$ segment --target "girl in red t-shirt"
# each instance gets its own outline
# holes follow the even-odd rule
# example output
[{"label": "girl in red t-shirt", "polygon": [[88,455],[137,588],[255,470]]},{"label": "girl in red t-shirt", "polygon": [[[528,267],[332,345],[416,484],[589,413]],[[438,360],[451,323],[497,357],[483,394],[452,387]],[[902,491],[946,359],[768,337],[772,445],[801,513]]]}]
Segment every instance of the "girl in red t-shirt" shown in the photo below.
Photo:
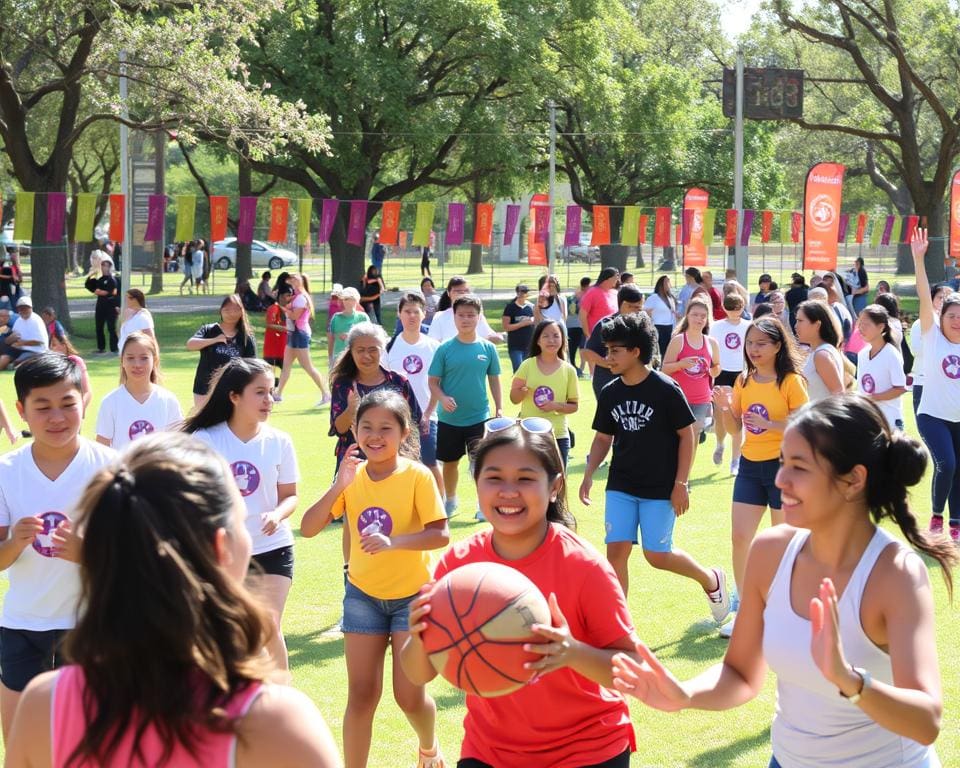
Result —
[{"label": "girl in red t-shirt", "polygon": [[[533,629],[547,642],[525,646],[525,651],[542,654],[543,658],[527,665],[538,673],[532,682],[512,694],[494,698],[466,695],[465,735],[457,768],[484,768],[517,764],[532,768],[627,768],[636,741],[625,700],[612,690],[611,660],[618,651],[634,653],[636,637],[623,593],[612,567],[591,545],[572,532],[576,522],[567,509],[562,461],[548,420],[536,417],[523,420],[521,426],[506,418],[504,429],[487,433],[476,449],[474,472],[481,511],[492,526],[447,551],[436,568],[435,578],[470,562],[495,562],[513,567],[531,579],[548,598],[554,626],[535,625]],[[427,585],[410,607],[410,635],[401,652],[401,663],[410,680],[423,685],[437,676],[420,640],[430,608]]]}]

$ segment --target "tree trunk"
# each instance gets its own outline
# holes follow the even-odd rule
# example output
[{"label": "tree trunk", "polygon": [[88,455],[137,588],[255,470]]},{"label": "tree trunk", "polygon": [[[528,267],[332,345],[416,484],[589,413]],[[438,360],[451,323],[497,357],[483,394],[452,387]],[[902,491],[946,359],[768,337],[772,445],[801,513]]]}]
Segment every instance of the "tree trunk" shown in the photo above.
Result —
[{"label": "tree trunk", "polygon": [[[236,252],[235,276],[238,281],[244,279],[250,280],[253,276],[251,252],[251,244],[242,244],[238,242]],[[252,181],[252,172],[250,164],[241,156],[238,163],[238,193],[240,197],[250,196],[253,192]]]},{"label": "tree trunk", "polygon": [[346,287],[359,285],[364,273],[364,246],[350,244],[346,242],[349,217],[349,204],[340,204],[331,234],[329,243],[331,252],[332,272],[332,281],[340,283]]},{"label": "tree trunk", "polygon": [[[945,207],[943,196],[933,196],[929,205],[923,206],[917,205],[916,213],[921,217],[921,224],[925,217],[929,240],[929,247],[925,257],[925,264],[930,283],[945,281],[946,226]],[[908,274],[913,272],[912,264]],[[898,264],[898,275],[901,273]],[[909,254],[909,246],[905,246]]]},{"label": "tree trunk", "polygon": [[66,294],[65,275],[67,264],[67,249],[64,240],[48,244],[46,240],[46,227],[47,191],[57,191],[63,187],[37,190],[35,202],[33,234],[31,246],[31,296],[36,312],[46,307],[53,307],[59,319],[68,331],[73,329]]},{"label": "tree trunk", "polygon": [[645,262],[643,254],[643,246],[639,244],[636,248],[635,269],[641,269],[645,268]]},{"label": "tree trunk", "polygon": [[600,245],[601,263],[601,268],[613,267],[622,272],[627,270],[627,258],[629,254],[629,247],[618,244]]},{"label": "tree trunk", "polygon": [[478,244],[471,244],[470,249],[470,258],[467,270],[467,274],[481,274],[484,272],[482,259],[483,255],[483,246]]}]

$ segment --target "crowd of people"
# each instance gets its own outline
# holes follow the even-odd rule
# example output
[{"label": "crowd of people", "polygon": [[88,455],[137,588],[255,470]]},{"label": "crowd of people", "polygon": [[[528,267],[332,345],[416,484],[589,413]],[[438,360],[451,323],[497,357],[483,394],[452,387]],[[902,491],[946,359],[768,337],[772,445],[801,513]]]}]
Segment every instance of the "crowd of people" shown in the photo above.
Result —
[{"label": "crowd of people", "polygon": [[[753,297],[729,273],[722,283],[691,267],[678,293],[664,275],[646,297],[630,275],[608,267],[566,295],[557,276],[543,274],[535,294],[523,283],[492,324],[466,278],[453,277],[439,294],[430,277],[400,295],[394,332],[382,328],[382,262],[367,269],[361,288],[334,286],[326,320],[329,381],[309,355],[318,314],[306,275],[264,273],[256,291],[247,283],[221,302],[218,321],[201,326],[185,345],[198,354],[191,410],[185,418],[175,395],[159,383],[161,353],[142,292],[121,289],[102,259],[91,290],[114,310],[97,344],[120,352],[120,383],[96,407],[96,442],[79,436],[91,393],[85,366],[55,320],[21,297],[3,344],[0,368],[14,363],[17,410],[34,439],[0,457],[0,567],[10,575],[0,623],[0,717],[9,765],[341,765],[341,757],[316,705],[290,686],[282,620],[295,573],[294,528],[309,539],[339,521],[344,567],[342,609],[347,695],[342,750],[347,768],[367,765],[388,648],[394,654],[393,695],[416,736],[419,768],[444,768],[429,682],[437,675],[423,645],[432,581],[469,562],[501,562],[525,573],[549,599],[551,624],[533,626],[536,682],[502,698],[469,696],[458,767],[624,768],[638,747],[627,703],[631,697],[660,710],[735,708],[759,694],[768,664],[777,677],[778,703],[771,730],[771,768],[939,766],[935,749],[943,708],[935,649],[932,591],[921,553],[938,561],[949,586],[960,532],[960,294],[926,280],[924,231],[913,241],[920,317],[907,329],[895,294],[872,285],[861,261],[848,274],[794,275],[786,292],[764,273]],[[641,641],[627,607],[630,557],[638,544],[649,565],[697,582],[716,627],[731,640],[722,664],[681,683]],[[732,576],[674,545],[675,524],[690,508],[694,456],[714,433],[713,463],[721,467],[730,437]],[[270,424],[297,361],[328,404],[335,472],[321,498],[302,500],[295,439]],[[596,401],[578,500],[588,507],[606,461],[603,555],[578,534],[568,498],[567,468],[576,439],[568,418],[582,409],[580,381],[590,377]],[[459,492],[467,481],[476,487],[478,532],[452,547],[449,520],[460,512]],[[927,451],[934,462],[932,520],[918,521],[906,500],[927,466]],[[907,374],[924,447],[902,430]],[[262,350],[248,322],[253,300],[267,313]],[[498,344],[505,342],[512,371],[504,394]],[[0,406],[0,427],[16,442],[8,413]],[[879,525],[886,520],[902,533],[906,544]],[[774,527],[757,534],[768,508]]]}]

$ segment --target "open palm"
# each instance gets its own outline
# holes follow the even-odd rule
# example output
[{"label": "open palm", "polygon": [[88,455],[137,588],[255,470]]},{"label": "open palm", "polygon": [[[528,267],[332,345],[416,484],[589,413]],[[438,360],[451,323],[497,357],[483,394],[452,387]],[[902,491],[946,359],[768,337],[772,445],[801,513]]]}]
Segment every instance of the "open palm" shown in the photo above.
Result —
[{"label": "open palm", "polygon": [[689,697],[677,679],[664,667],[650,650],[639,641],[636,645],[637,654],[643,659],[640,663],[626,654],[620,653],[613,656],[612,669],[614,686],[620,691],[636,698],[648,706],[661,711],[672,712],[686,708],[689,704]]}]

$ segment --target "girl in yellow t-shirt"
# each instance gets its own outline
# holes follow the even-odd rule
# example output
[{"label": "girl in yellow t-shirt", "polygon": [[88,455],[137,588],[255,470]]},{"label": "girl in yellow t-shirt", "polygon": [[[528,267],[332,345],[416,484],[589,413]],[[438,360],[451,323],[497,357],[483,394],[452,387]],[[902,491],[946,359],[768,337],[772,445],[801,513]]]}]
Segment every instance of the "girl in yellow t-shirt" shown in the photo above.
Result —
[{"label": "girl in yellow t-shirt", "polygon": [[[346,516],[350,550],[342,620],[348,681],[348,699],[343,725],[344,756],[347,766],[366,766],[371,741],[373,720],[380,695],[386,649],[390,643],[395,659],[409,634],[408,605],[431,577],[428,551],[447,547],[450,537],[442,500],[429,469],[419,463],[418,433],[405,399],[393,390],[377,390],[362,397],[354,424],[357,443],[348,449],[332,487],[304,513],[300,533],[307,538],[317,535],[333,517]],[[436,705],[423,686],[413,684],[396,665],[393,674],[394,696],[419,738],[418,767],[439,768],[443,765],[436,738]],[[361,449],[367,460],[359,458]]]},{"label": "girl in yellow t-shirt", "polygon": [[[783,435],[788,416],[808,401],[805,381],[802,376],[792,336],[778,319],[768,315],[753,321],[746,333],[745,342],[746,373],[740,375],[733,388],[726,386],[715,387],[713,393],[715,409],[728,431],[733,433],[743,428],[744,439],[740,464],[734,487],[732,510],[732,556],[738,595],[742,587],[748,552],[765,510],[770,507],[772,524],[783,523],[780,492],[775,484]],[[721,635],[729,638],[733,627],[733,621],[720,629]]]},{"label": "girl in yellow t-shirt", "polygon": [[567,341],[564,325],[555,319],[542,320],[536,327],[531,340],[530,356],[522,362],[514,376],[510,393],[511,403],[521,404],[520,417],[537,416],[547,418],[551,422],[564,467],[566,468],[570,445],[570,435],[567,425],[567,415],[577,412],[579,396],[577,370],[564,358]]}]

